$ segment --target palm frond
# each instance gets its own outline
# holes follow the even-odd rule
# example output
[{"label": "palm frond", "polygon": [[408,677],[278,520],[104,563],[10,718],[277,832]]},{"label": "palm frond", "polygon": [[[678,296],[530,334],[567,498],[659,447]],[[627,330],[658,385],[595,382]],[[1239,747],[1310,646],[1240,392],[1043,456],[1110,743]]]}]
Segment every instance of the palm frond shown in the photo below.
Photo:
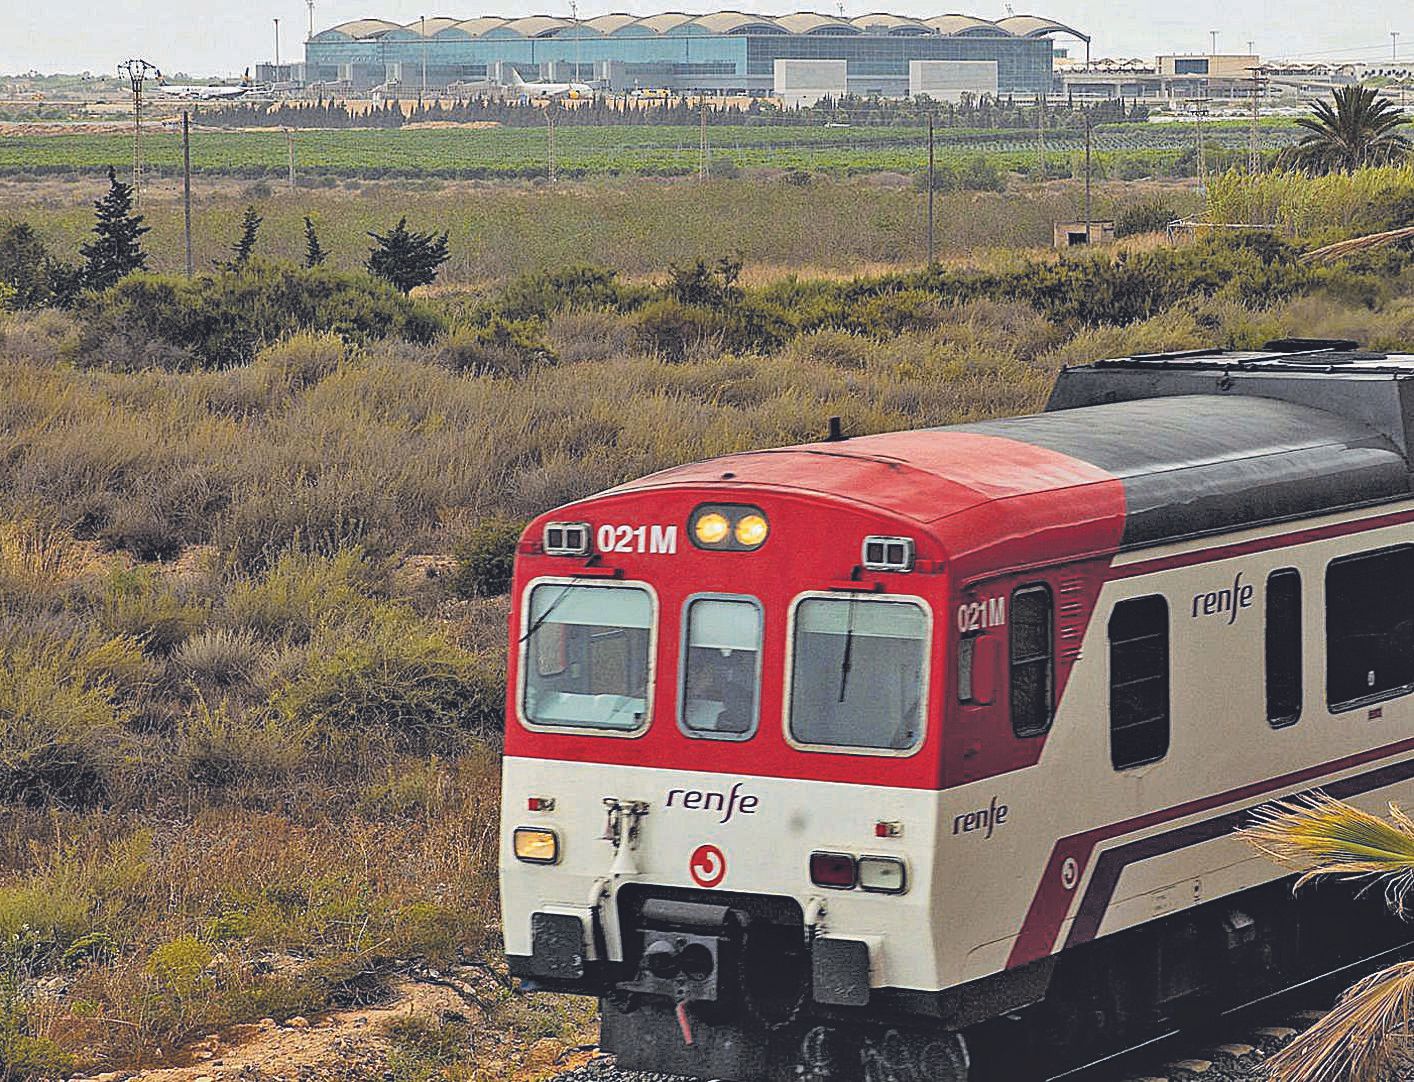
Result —
[{"label": "palm frond", "polygon": [[1266,1062],[1267,1075],[1271,1082],[1376,1082],[1387,1073],[1392,1061],[1407,1053],[1411,1024],[1414,1020],[1414,962],[1402,962],[1363,979],[1347,991],[1333,1010]]},{"label": "palm frond", "polygon": [[1404,915],[1406,899],[1414,888],[1414,822],[1393,804],[1389,806],[1393,822],[1323,794],[1280,802],[1256,810],[1254,824],[1238,834],[1276,862],[1303,871],[1298,886],[1318,876],[1370,877],[1384,881],[1386,896],[1394,912]]}]

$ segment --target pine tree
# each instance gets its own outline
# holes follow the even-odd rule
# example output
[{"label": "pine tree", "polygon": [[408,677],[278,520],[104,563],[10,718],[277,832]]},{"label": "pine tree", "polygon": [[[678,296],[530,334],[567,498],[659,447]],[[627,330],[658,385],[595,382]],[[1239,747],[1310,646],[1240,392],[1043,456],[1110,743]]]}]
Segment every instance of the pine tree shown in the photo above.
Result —
[{"label": "pine tree", "polygon": [[409,293],[414,287],[435,281],[439,267],[449,258],[447,231],[438,236],[434,233],[420,233],[408,230],[405,216],[394,229],[385,234],[369,233],[374,242],[366,266],[372,274],[387,281],[403,293]]},{"label": "pine tree", "polygon": [[310,269],[323,265],[327,259],[327,252],[322,248],[314,224],[309,216],[305,216],[304,220],[306,245],[305,268]]},{"label": "pine tree", "polygon": [[140,238],[151,228],[142,225],[143,217],[133,213],[133,187],[118,180],[115,170],[110,166],[108,170],[110,189],[105,197],[95,202],[96,218],[93,241],[80,247],[80,253],[84,261],[83,280],[86,287],[97,290],[105,289],[115,284],[123,277],[146,266],[146,256],[141,249]]},{"label": "pine tree", "polygon": [[232,248],[232,258],[226,265],[227,269],[241,269],[248,263],[254,251],[262,221],[253,204],[246,208],[243,216],[240,236]]}]

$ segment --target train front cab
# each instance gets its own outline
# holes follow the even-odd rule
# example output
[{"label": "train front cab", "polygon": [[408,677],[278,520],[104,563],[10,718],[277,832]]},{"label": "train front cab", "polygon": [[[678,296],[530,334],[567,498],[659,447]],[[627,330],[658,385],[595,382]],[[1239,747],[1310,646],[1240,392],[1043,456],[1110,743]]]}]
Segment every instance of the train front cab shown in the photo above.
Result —
[{"label": "train front cab", "polygon": [[944,552],[921,524],[842,500],[788,491],[669,489],[609,495],[558,511],[528,527],[517,560],[503,801],[502,902],[511,970],[537,987],[600,995],[604,1000],[604,1042],[625,1066],[740,1079],[760,1077],[775,1056],[793,1057],[821,1020],[893,1018],[917,1006],[909,999],[939,988],[948,922],[938,921],[934,870],[944,743],[943,704],[952,700],[954,616]]}]

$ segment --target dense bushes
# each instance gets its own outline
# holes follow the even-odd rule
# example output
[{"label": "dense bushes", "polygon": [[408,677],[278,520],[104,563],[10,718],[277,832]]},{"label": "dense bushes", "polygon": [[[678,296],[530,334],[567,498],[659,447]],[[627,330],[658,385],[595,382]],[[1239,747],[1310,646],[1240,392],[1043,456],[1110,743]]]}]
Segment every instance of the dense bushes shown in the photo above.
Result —
[{"label": "dense bushes", "polygon": [[150,366],[144,347],[153,339],[172,347],[158,366],[173,369],[222,368],[249,362],[261,348],[298,331],[320,331],[356,344],[394,336],[419,343],[431,340],[440,328],[439,318],[428,309],[365,276],[253,262],[189,280],[151,275],[131,275],[110,289],[91,296],[84,309],[78,360],[85,366],[127,371]]}]

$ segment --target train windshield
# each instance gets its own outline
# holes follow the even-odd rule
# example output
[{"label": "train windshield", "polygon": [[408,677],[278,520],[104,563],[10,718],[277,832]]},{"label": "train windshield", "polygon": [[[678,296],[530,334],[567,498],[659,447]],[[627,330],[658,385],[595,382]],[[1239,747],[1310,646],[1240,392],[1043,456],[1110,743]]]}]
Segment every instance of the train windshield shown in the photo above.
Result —
[{"label": "train windshield", "polygon": [[524,715],[531,724],[560,727],[631,731],[641,728],[647,721],[653,606],[649,593],[641,588],[549,583],[536,586],[531,593],[524,644]]},{"label": "train windshield", "polygon": [[915,747],[921,737],[927,663],[928,618],[921,606],[907,601],[840,597],[808,597],[796,607],[790,689],[790,735],[801,745],[900,751]]},{"label": "train windshield", "polygon": [[738,597],[698,597],[689,602],[686,613],[680,724],[692,736],[722,739],[745,739],[756,730],[762,621],[760,604],[753,599]]}]

